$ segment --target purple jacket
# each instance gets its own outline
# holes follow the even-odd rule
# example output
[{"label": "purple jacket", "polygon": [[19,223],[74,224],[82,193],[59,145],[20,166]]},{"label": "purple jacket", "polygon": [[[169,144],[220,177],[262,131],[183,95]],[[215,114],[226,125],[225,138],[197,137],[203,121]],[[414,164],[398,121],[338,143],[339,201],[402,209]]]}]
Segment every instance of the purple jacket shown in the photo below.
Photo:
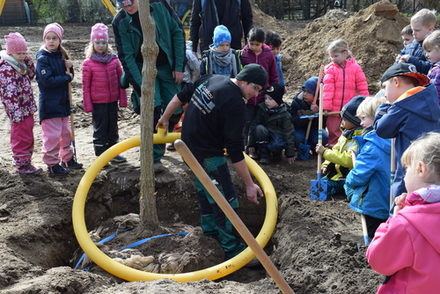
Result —
[{"label": "purple jacket", "polygon": [[439,105],[440,103],[440,62],[437,62],[437,63],[433,65],[433,67],[429,70],[428,75],[431,84],[435,85],[439,98]]},{"label": "purple jacket", "polygon": [[[242,50],[241,60],[242,66],[253,63],[259,64],[266,70],[267,74],[267,80],[264,89],[267,89],[270,85],[279,83],[276,62],[275,56],[273,54],[271,48],[267,45],[263,43],[263,49],[261,53],[257,56],[254,52],[250,50],[247,44]],[[261,93],[256,97],[249,99],[247,103],[255,106],[264,101],[264,94]]]}]

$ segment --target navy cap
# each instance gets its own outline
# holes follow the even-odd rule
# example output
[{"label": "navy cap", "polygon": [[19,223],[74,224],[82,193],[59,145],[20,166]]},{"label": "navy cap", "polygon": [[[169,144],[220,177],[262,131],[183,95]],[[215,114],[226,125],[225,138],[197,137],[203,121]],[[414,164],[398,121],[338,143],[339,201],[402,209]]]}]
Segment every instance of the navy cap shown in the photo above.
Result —
[{"label": "navy cap", "polygon": [[386,70],[381,79],[381,83],[383,83],[390,79],[394,77],[401,76],[407,76],[413,78],[418,81],[418,86],[424,86],[430,83],[430,82],[429,78],[425,75],[418,72],[417,71],[416,67],[412,64],[406,63],[395,63],[390,67]]}]

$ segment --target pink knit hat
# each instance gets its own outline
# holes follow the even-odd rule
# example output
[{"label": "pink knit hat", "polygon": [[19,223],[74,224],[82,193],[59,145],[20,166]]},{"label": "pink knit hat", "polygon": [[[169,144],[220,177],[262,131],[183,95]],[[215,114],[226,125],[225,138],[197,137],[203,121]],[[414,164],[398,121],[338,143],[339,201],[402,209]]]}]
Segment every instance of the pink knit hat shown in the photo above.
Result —
[{"label": "pink knit hat", "polygon": [[16,32],[17,33],[9,33],[9,35],[4,36],[6,43],[6,52],[7,54],[26,53],[27,51],[27,47],[26,42],[24,38],[20,33]]},{"label": "pink knit hat", "polygon": [[108,36],[108,28],[105,24],[101,23],[96,23],[91,29],[91,35],[90,37],[91,41],[103,41],[108,42],[109,37]]},{"label": "pink knit hat", "polygon": [[50,32],[51,32],[55,33],[60,40],[61,41],[62,41],[64,30],[60,24],[56,23],[53,23],[49,24],[45,27],[43,35],[43,40],[45,39],[46,35]]}]

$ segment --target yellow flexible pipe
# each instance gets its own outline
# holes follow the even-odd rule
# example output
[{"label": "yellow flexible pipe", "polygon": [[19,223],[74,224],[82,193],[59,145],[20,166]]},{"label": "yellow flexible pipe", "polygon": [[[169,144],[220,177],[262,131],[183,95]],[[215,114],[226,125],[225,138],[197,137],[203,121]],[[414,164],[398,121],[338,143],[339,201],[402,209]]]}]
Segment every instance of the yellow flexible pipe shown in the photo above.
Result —
[{"label": "yellow flexible pipe", "polygon": [[[86,171],[79,184],[74,198],[72,212],[72,218],[75,235],[79,244],[89,258],[99,266],[108,272],[120,278],[130,281],[149,281],[159,279],[171,279],[182,282],[198,281],[204,279],[215,280],[225,276],[241,268],[256,256],[249,247],[236,256],[222,263],[212,267],[192,272],[176,274],[159,274],[140,271],[124,265],[114,260],[102,252],[93,242],[90,237],[86,226],[84,210],[88,192],[94,180],[102,168],[112,159],[117,155],[125,151],[140,145],[140,137],[136,136],[119,143],[107,150],[96,159]],[[264,248],[270,239],[275,228],[278,212],[278,205],[275,191],[273,186],[268,177],[257,163],[246,155],[246,162],[249,169],[259,183],[264,193],[266,200],[266,213],[263,225],[256,239],[259,245]],[[170,143],[180,138],[180,133],[169,133],[165,136],[163,130],[159,130],[158,134],[154,134],[154,144]]]}]

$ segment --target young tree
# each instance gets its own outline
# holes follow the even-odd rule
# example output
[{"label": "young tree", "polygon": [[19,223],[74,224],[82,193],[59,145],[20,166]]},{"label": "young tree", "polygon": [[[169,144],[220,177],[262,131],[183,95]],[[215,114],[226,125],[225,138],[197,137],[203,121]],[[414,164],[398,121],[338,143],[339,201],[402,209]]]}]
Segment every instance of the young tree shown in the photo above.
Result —
[{"label": "young tree", "polygon": [[141,107],[141,141],[140,160],[141,164],[140,183],[140,208],[141,230],[144,229],[156,230],[159,226],[159,222],[157,214],[153,167],[153,131],[154,95],[156,71],[156,60],[158,52],[155,35],[155,26],[154,21],[150,14],[150,0],[143,0],[139,2],[139,15],[143,33],[143,44],[141,49],[143,57],[142,81],[142,85],[141,89],[142,95],[140,99]]}]

